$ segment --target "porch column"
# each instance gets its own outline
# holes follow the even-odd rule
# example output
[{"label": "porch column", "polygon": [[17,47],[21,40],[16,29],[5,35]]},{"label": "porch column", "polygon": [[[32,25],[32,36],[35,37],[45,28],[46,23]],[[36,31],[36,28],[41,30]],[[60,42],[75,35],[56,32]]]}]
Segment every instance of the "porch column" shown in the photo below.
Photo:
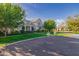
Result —
[{"label": "porch column", "polygon": [[31,26],[30,27],[30,31],[32,31]]},{"label": "porch column", "polygon": [[26,31],[26,26],[24,26],[24,31]]}]

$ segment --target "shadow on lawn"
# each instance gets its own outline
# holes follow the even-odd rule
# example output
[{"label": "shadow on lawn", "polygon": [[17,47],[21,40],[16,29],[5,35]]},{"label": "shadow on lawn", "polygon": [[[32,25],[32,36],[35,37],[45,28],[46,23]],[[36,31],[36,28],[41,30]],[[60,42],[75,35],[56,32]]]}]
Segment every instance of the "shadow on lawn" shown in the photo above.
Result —
[{"label": "shadow on lawn", "polygon": [[79,39],[72,38],[59,36],[49,36],[51,37],[41,38],[35,39],[33,40],[25,41],[14,44],[4,47],[4,53],[1,55],[7,55],[8,56],[12,55],[13,56],[61,56],[59,55],[66,56],[79,56]]}]

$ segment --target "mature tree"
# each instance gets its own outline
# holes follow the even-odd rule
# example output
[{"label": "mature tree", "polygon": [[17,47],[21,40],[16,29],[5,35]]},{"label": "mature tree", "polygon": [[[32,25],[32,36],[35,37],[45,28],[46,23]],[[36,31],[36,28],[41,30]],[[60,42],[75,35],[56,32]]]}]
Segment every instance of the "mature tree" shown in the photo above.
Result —
[{"label": "mature tree", "polygon": [[75,31],[75,32],[79,31],[79,16],[75,16],[73,17],[68,17],[67,22],[67,26],[70,31]]},{"label": "mature tree", "polygon": [[44,28],[48,30],[50,33],[51,30],[56,28],[56,22],[53,20],[50,19],[44,22]]},{"label": "mature tree", "polygon": [[6,36],[8,29],[12,29],[16,27],[22,22],[24,15],[24,10],[22,10],[22,8],[18,5],[14,4],[10,4],[6,3],[7,4],[0,4],[0,29],[3,30],[3,31],[5,35]]}]

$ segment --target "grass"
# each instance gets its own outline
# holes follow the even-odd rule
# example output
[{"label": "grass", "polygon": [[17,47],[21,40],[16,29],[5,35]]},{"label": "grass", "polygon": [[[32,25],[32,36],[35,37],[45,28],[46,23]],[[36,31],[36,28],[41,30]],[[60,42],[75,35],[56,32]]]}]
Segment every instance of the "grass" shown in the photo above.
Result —
[{"label": "grass", "polygon": [[[1,38],[0,39],[0,47],[7,46],[5,45],[9,44],[20,41],[24,40],[28,40],[32,38],[34,38],[46,36],[46,33],[26,33],[28,34],[23,34],[10,36],[5,37]],[[72,35],[72,33],[67,33],[59,32],[54,35],[52,33],[52,36],[63,36],[68,37]]]},{"label": "grass", "polygon": [[75,34],[79,34],[79,30],[78,32],[72,32]]},{"label": "grass", "polygon": [[7,44],[13,43],[18,41],[25,40],[33,38],[47,36],[43,33],[29,33],[27,34],[23,34],[19,35],[9,36],[1,38],[0,39],[0,46],[5,46]]},{"label": "grass", "polygon": [[62,32],[58,33],[54,36],[63,36],[68,37],[72,35],[72,33],[65,33]]}]

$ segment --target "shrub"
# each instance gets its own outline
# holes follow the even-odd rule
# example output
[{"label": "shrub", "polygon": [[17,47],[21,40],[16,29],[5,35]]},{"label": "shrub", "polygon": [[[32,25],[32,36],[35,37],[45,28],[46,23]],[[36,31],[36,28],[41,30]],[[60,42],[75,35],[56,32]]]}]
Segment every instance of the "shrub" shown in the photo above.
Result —
[{"label": "shrub", "polygon": [[21,33],[18,31],[13,31],[13,33],[12,31],[10,35],[16,35]]},{"label": "shrub", "polygon": [[4,36],[4,33],[0,31],[0,36]]}]

